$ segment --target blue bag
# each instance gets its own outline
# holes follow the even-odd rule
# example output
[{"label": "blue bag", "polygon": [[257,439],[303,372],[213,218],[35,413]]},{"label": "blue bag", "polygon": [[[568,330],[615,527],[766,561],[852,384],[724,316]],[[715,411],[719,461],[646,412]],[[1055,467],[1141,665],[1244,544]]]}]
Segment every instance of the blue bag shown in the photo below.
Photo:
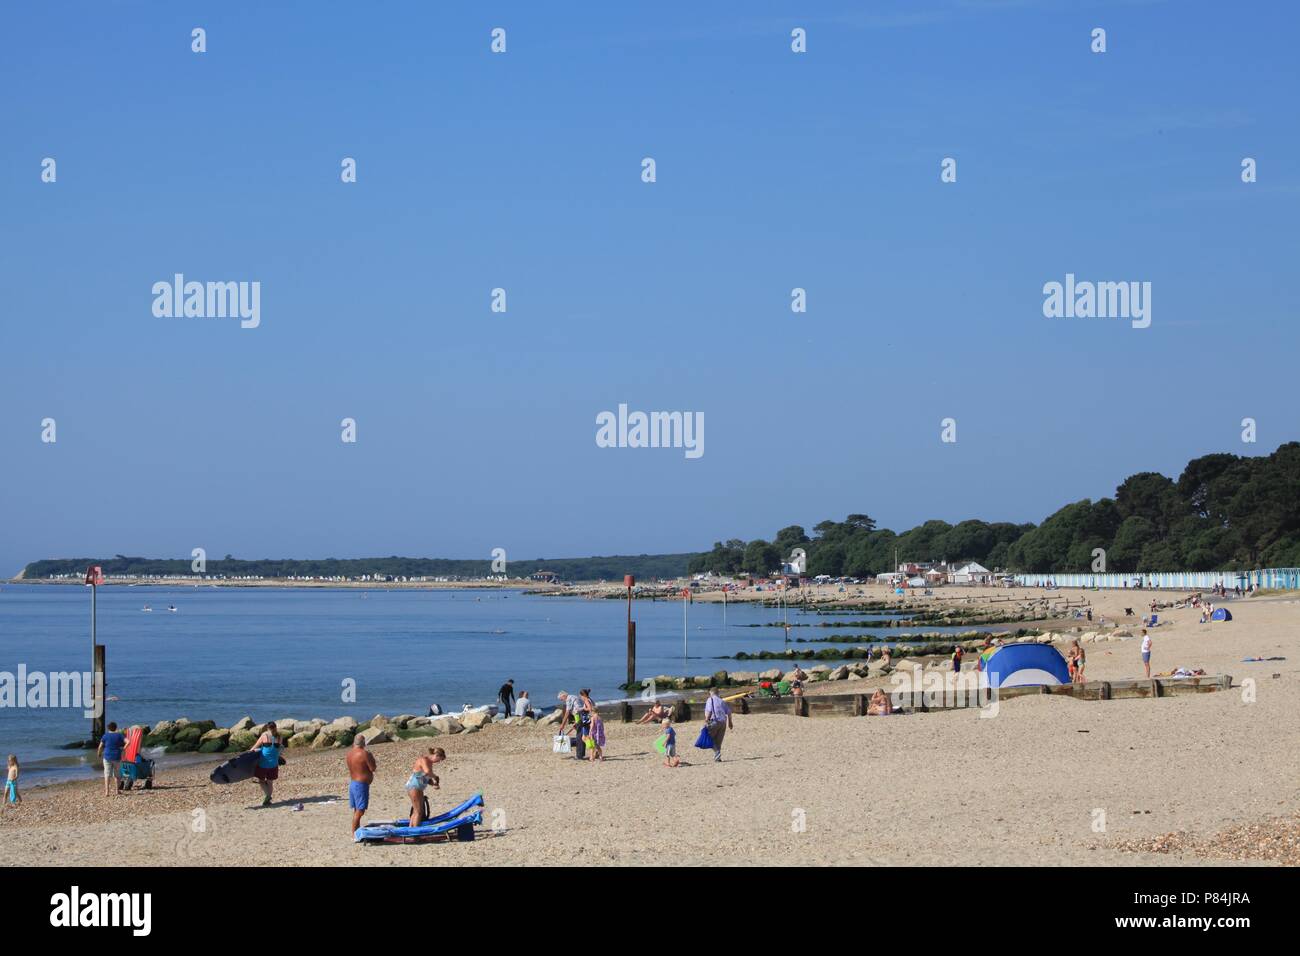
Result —
[{"label": "blue bag", "polygon": [[708,730],[707,723],[701,729],[700,733],[695,742],[694,747],[702,749],[712,749],[714,745],[713,740]]}]

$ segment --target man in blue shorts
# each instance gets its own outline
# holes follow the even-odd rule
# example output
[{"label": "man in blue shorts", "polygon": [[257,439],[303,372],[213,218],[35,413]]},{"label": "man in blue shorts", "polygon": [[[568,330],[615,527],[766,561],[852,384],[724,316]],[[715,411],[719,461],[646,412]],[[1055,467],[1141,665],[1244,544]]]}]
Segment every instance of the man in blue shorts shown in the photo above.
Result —
[{"label": "man in blue shorts", "polygon": [[354,739],[353,746],[349,749],[346,760],[351,780],[349,787],[349,807],[353,810],[352,829],[353,835],[360,826],[363,814],[368,808],[369,790],[374,778],[376,763],[372,754],[365,748],[365,737],[359,734]]},{"label": "man in blue shorts", "polygon": [[106,796],[118,796],[117,785],[125,743],[125,736],[117,730],[116,722],[110,722],[107,726],[107,732],[101,737],[97,751],[102,760]]}]

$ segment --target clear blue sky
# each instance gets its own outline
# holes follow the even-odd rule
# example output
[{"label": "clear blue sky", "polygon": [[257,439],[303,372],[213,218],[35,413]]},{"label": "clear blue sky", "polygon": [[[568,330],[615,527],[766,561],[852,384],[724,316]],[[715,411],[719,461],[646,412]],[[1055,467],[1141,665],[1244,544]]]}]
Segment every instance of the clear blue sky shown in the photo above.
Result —
[{"label": "clear blue sky", "polygon": [[[897,530],[929,518],[1037,521],[1068,500],[1111,494],[1120,478],[1147,469],[1175,475],[1188,458],[1209,452],[1264,453],[1297,436],[1296,220],[1300,197],[1295,4],[911,1],[892,3],[8,3],[0,15],[0,276],[0,574],[36,558],[90,554],[337,557],[396,554],[486,558],[495,546],[516,558],[690,549],[863,510]],[[153,317],[151,285],[179,271],[192,279],[261,281],[262,324]],[[595,447],[595,415],[624,401],[634,409],[703,411],[706,454]],[[1065,277],[1153,282],[1153,324],[1044,318],[1042,285]],[[1259,445],[1242,445],[1239,422],[1258,419]],[[359,183],[339,182],[342,157],[358,159]],[[808,314],[790,313],[790,289],[808,289]],[[958,159],[958,183],[939,183],[942,157]],[[489,291],[507,288],[509,312],[489,312]],[[940,443],[940,419],[957,418],[958,443]],[[791,28],[807,28],[809,53],[790,52]],[[506,28],[508,53],[489,52],[491,28]],[[190,52],[192,27],[207,28],[208,53]],[[1258,159],[1259,183],[1239,181],[1245,156]],[[340,442],[341,418],[358,420],[357,444]],[[1090,53],[1090,30],[1106,28],[1108,52]],[[641,183],[642,157],[657,159],[658,183]],[[40,442],[44,417],[57,419],[58,444]],[[57,159],[58,183],[39,181],[45,156]]]}]

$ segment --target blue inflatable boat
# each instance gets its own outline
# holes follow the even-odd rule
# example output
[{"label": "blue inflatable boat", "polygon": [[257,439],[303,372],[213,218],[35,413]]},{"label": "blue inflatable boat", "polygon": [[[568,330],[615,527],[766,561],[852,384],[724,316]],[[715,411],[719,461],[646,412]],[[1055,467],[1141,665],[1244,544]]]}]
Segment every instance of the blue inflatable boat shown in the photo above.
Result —
[{"label": "blue inflatable boat", "polygon": [[412,827],[408,818],[390,822],[374,823],[358,828],[354,835],[354,842],[379,843],[408,843],[437,842],[450,840],[471,841],[475,838],[474,827],[482,823],[482,809],[484,802],[481,794],[477,794],[453,809],[425,820],[418,826]]}]

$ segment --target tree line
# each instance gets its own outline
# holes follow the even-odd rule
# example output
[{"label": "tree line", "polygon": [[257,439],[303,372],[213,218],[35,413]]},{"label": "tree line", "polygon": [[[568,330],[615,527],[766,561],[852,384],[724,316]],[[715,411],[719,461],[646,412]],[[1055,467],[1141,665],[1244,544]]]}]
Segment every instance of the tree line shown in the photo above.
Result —
[{"label": "tree line", "polygon": [[[955,525],[935,519],[900,533],[878,527],[867,514],[851,514],[844,521],[823,520],[808,533],[798,524],[783,528],[770,540],[723,540],[690,561],[690,573],[761,574],[777,569],[796,547],[808,553],[808,574],[863,577],[896,570],[895,553],[899,561],[973,560],[989,568],[1023,572],[1089,572],[1205,571],[1300,566],[1300,443],[1292,441],[1266,456],[1242,457],[1220,452],[1191,460],[1176,481],[1153,471],[1128,476],[1117,488],[1115,496],[1069,503],[1037,525],[967,520]],[[1104,567],[1097,567],[1098,550],[1104,552]]]},{"label": "tree line", "polygon": [[[366,575],[384,577],[447,577],[461,579],[486,578],[494,573],[491,559],[448,559],[399,557],[342,559],[238,559],[228,555],[222,559],[207,560],[205,574],[210,577],[255,577],[278,579],[293,577],[358,578]],[[542,570],[553,571],[566,581],[621,580],[627,572],[648,580],[682,576],[694,553],[653,555],[625,555],[507,561],[505,571],[512,578],[523,578]],[[100,565],[107,576],[186,576],[195,574],[189,559],[160,559],[117,555],[112,558],[41,559],[25,566],[24,578],[42,578],[54,575],[81,575],[89,565]]]}]

